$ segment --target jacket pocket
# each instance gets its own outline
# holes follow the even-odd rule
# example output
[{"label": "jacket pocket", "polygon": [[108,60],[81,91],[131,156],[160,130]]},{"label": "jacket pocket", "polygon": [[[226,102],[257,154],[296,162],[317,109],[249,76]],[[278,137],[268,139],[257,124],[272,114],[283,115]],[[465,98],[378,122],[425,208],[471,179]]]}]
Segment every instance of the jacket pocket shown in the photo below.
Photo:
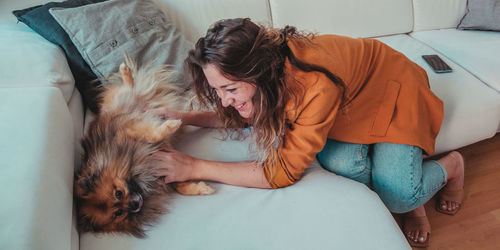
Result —
[{"label": "jacket pocket", "polygon": [[370,131],[370,135],[373,136],[382,137],[386,135],[388,129],[392,119],[396,106],[397,99],[399,95],[400,87],[400,83],[392,80],[387,82],[385,92],[382,99]]}]

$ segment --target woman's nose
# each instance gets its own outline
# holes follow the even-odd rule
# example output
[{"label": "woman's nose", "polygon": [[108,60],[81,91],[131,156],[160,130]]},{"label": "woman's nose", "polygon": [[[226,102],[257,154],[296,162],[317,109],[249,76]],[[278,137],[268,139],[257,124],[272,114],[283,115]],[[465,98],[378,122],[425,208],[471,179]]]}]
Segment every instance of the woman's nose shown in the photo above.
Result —
[{"label": "woman's nose", "polygon": [[221,99],[221,103],[223,107],[227,107],[231,105],[234,101],[235,100],[226,94],[223,94],[219,96]]}]

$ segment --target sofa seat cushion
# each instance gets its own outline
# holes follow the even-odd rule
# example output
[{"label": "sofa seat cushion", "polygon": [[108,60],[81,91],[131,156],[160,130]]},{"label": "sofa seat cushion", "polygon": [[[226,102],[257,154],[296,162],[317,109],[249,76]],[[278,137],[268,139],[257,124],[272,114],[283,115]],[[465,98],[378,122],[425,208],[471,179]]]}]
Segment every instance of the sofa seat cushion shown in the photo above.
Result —
[{"label": "sofa seat cushion", "polygon": [[500,93],[500,48],[500,32],[484,31],[468,31],[453,29],[421,31],[411,33],[411,36],[419,40],[438,51],[474,75],[486,84]]},{"label": "sofa seat cushion", "polygon": [[66,103],[58,89],[54,87],[30,87],[26,88],[12,87],[0,87],[0,156],[1,160],[0,175],[0,182],[4,186],[0,190],[0,199],[2,204],[0,208],[0,249],[18,249],[22,250],[37,249],[47,249],[60,250],[75,249],[78,245],[78,238],[72,237],[74,231],[72,213],[73,193],[72,195],[74,160],[74,139],[72,119],[67,107]]},{"label": "sofa seat cushion", "polygon": [[[97,235],[89,233],[82,234],[80,240],[80,250],[113,249],[157,249],[159,245],[166,249],[338,249],[409,249],[408,244],[390,213],[375,193],[361,184],[333,174],[323,169],[315,162],[305,173],[302,180],[290,187],[274,190],[248,188],[212,183],[216,190],[215,194],[208,196],[188,196],[174,195],[169,207],[170,212],[163,216],[159,224],[151,228],[146,240],[124,235]],[[225,161],[239,161],[249,159],[247,142],[217,140],[222,136],[215,130],[209,129],[192,128],[181,138],[176,146],[179,150],[200,158]]]},{"label": "sofa seat cushion", "polygon": [[[432,91],[444,102],[444,120],[439,134],[436,140],[436,154],[465,146],[493,136],[496,132],[500,121],[500,94],[496,91],[485,84],[469,72],[471,72],[470,68],[465,68],[449,59],[449,53],[441,53],[418,40],[407,35],[393,35],[395,36],[380,37],[378,39],[406,55],[410,59],[418,64],[426,70],[428,75]],[[452,73],[437,74],[433,72],[429,65],[420,56],[429,54],[437,54],[453,69]],[[500,66],[498,62],[491,61],[491,66],[484,66],[489,68],[488,73],[497,74]],[[454,44],[450,39],[447,44]],[[490,53],[496,53],[490,50]],[[461,50],[465,52],[465,48]],[[451,56],[455,55],[451,52]]]}]

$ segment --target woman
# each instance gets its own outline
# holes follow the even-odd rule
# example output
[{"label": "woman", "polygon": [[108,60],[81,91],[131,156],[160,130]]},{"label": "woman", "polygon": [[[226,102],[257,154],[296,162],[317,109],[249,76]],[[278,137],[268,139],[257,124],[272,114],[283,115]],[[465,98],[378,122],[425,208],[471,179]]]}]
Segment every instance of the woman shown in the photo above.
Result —
[{"label": "woman", "polygon": [[163,172],[159,173],[168,182],[192,180],[210,180],[233,185],[262,188],[277,188],[289,186],[299,180],[305,168],[309,166],[316,156],[323,167],[332,172],[363,183],[373,189],[393,213],[405,213],[404,230],[411,245],[424,246],[428,245],[430,229],[423,205],[442,188],[438,211],[451,214],[459,210],[462,198],[464,161],[460,153],[454,152],[436,161],[422,161],[423,154],[433,155],[434,145],[443,117],[443,104],[430,90],[426,72],[399,52],[376,40],[351,38],[332,35],[315,36],[302,34],[288,26],[281,30],[264,28],[246,19],[230,19],[217,22],[208,31],[205,37],[200,38],[186,60],[187,65],[193,78],[194,89],[201,103],[215,108],[214,112],[183,112],[164,109],[155,111],[166,117],[180,119],[186,124],[205,127],[238,128],[252,126],[256,136],[258,160],[245,162],[216,162],[197,159],[177,151],[160,152],[155,155],[164,162]]}]

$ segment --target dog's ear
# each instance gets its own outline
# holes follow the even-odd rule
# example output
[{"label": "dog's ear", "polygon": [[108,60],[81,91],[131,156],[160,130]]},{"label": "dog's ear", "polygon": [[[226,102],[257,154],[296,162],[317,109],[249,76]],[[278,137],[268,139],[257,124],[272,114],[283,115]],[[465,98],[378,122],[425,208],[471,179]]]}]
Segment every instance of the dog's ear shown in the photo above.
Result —
[{"label": "dog's ear", "polygon": [[158,125],[145,122],[141,122],[137,123],[130,127],[126,130],[127,135],[137,140],[141,140],[150,143],[157,143],[162,141],[168,138],[174,134],[178,130],[182,124],[182,120],[167,120],[159,125]]},{"label": "dog's ear", "polygon": [[84,197],[88,196],[89,194],[90,193],[94,191],[96,184],[96,175],[91,173],[83,176],[77,177],[75,188],[75,192],[77,196]]}]

